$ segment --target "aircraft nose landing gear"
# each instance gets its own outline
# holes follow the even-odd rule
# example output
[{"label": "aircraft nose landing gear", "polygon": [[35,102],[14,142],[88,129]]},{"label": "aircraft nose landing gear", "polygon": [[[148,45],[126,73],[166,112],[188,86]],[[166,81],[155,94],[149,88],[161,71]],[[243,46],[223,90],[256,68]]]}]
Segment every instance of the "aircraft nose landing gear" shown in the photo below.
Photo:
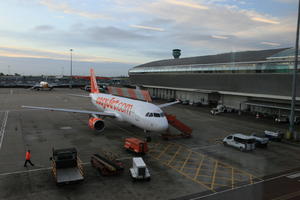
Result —
[{"label": "aircraft nose landing gear", "polygon": [[151,142],[151,136],[147,136],[146,139],[147,142]]},{"label": "aircraft nose landing gear", "polygon": [[146,137],[146,142],[151,142],[151,139],[150,132],[149,132],[146,130],[144,130],[144,132],[147,136]]}]

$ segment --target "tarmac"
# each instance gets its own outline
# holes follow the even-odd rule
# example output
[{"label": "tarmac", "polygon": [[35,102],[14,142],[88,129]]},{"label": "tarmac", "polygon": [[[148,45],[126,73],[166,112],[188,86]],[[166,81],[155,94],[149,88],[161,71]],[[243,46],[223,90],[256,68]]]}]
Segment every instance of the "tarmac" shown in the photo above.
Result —
[{"label": "tarmac", "polygon": [[[287,130],[287,124],[276,124],[270,119],[257,119],[253,116],[234,113],[225,113],[218,116],[210,115],[209,108],[184,105],[175,105],[165,108],[166,112],[175,116],[194,130],[191,138],[170,140],[166,141],[161,138],[160,133],[151,133],[152,141],[149,145],[151,150],[144,158],[151,174],[151,182],[132,182],[129,173],[133,154],[126,152],[123,148],[125,138],[130,137],[145,138],[143,130],[126,123],[107,118],[105,120],[106,127],[103,133],[98,134],[88,128],[88,116],[83,114],[57,112],[23,109],[20,105],[39,106],[91,110],[96,110],[87,98],[75,97],[67,94],[89,94],[84,91],[77,89],[58,88],[51,91],[34,91],[18,88],[1,88],[0,93],[0,199],[142,199],[236,199],[246,194],[248,199],[273,199],[281,197],[293,199],[300,193],[294,183],[298,182],[298,176],[291,178],[286,177],[299,173],[300,161],[299,155],[300,149],[297,145],[275,142],[270,142],[267,149],[257,149],[252,152],[241,152],[236,149],[224,146],[221,141],[226,136],[233,133],[242,133],[249,134],[266,130]],[[49,159],[53,148],[77,147],[80,158],[84,164],[85,181],[81,183],[62,186],[56,185],[51,173],[51,165]],[[118,156],[125,163],[125,170],[121,175],[112,177],[101,176],[98,171],[91,167],[90,162],[91,155],[103,151],[110,152]],[[23,167],[26,149],[31,149],[33,166]],[[172,133],[176,133],[175,129],[171,128]],[[164,103],[162,100],[154,103]],[[295,188],[290,190],[282,188]]]}]

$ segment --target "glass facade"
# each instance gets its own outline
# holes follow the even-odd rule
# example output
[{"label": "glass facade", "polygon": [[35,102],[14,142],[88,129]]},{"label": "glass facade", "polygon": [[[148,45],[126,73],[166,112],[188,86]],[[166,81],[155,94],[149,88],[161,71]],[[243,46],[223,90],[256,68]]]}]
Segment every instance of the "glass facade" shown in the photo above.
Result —
[{"label": "glass facade", "polygon": [[282,61],[274,60],[270,60],[258,62],[231,63],[211,64],[205,64],[183,65],[167,66],[139,67],[133,68],[129,70],[129,74],[152,73],[175,73],[179,72],[194,73],[291,73],[294,66],[294,62],[289,59],[287,60],[280,60]]}]

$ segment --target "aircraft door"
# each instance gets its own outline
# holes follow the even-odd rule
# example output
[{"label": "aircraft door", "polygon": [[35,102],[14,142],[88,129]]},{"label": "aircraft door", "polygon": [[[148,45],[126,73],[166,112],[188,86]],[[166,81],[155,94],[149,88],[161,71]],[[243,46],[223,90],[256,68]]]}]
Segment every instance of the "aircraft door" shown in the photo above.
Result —
[{"label": "aircraft door", "polygon": [[140,122],[141,121],[140,117],[137,113],[133,114],[135,115],[135,121]]}]

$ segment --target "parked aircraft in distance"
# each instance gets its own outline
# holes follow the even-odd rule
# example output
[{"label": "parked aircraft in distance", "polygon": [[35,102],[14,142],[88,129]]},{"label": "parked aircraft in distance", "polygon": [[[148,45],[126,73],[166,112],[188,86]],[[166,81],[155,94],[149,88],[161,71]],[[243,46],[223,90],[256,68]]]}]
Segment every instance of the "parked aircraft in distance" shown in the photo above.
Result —
[{"label": "parked aircraft in distance", "polygon": [[54,87],[59,87],[68,86],[71,84],[61,84],[53,83],[49,83],[46,81],[42,81],[35,84],[33,83],[19,83],[18,86],[24,87],[28,87],[29,89],[38,91],[41,90],[47,90],[51,91]]},{"label": "parked aircraft in distance", "polygon": [[[169,106],[180,102],[177,101],[159,105],[155,105],[151,103],[132,99],[123,97],[115,96],[111,94],[100,93],[97,84],[93,68],[90,70],[91,76],[90,75],[91,85],[91,93],[87,96],[83,96],[91,98],[91,101],[96,107],[100,111],[80,110],[73,109],[55,108],[44,107],[26,106],[21,106],[25,108],[46,110],[79,113],[90,114],[89,123],[89,127],[99,132],[104,131],[105,125],[103,118],[108,117],[117,119],[119,121],[124,121],[142,129],[146,132],[152,131],[159,132],[166,131],[168,128],[168,122],[161,108]],[[148,135],[147,139],[150,139],[150,135]]]},{"label": "parked aircraft in distance", "polygon": [[45,81],[41,81],[41,82],[35,85],[34,85],[29,89],[34,90],[40,91],[39,90],[49,89],[50,91],[55,87],[59,85],[55,84],[49,84],[49,83]]}]

